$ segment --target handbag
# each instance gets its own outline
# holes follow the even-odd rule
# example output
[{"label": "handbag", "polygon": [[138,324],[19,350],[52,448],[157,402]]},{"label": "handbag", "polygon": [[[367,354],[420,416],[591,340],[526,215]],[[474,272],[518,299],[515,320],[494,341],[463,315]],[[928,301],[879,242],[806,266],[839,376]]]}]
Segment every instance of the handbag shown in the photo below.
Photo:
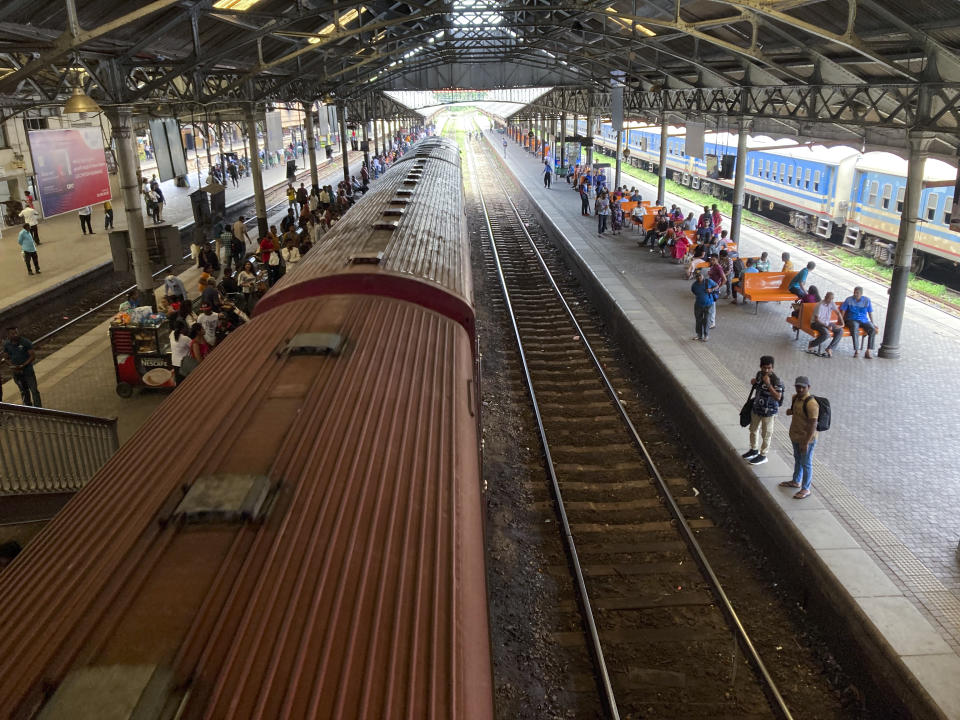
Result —
[{"label": "handbag", "polygon": [[756,385],[752,385],[746,401],[740,411],[740,423],[741,427],[749,427],[751,420],[753,401],[753,396],[756,389]]}]

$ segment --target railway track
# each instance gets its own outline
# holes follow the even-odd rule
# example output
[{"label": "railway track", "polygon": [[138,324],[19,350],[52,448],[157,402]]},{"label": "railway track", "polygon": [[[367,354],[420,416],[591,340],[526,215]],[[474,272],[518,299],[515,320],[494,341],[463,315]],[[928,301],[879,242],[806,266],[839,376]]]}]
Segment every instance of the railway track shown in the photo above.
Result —
[{"label": "railway track", "polygon": [[544,455],[578,600],[561,611],[565,620],[552,637],[559,646],[579,646],[586,635],[593,662],[594,678],[608,717],[735,718],[791,718],[790,713],[696,541],[696,532],[711,525],[701,517],[699,498],[684,478],[663,478],[625,410],[618,389],[627,386],[624,378],[603,369],[611,364],[611,350],[588,343],[599,332],[579,321],[525,227],[525,222],[488,159],[467,151],[484,215],[492,251],[487,262],[495,266],[515,335]]}]

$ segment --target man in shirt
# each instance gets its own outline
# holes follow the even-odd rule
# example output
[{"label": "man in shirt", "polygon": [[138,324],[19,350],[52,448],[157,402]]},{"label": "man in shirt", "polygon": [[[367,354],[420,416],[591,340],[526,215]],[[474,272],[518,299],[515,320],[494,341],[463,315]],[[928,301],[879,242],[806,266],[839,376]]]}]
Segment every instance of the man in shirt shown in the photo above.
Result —
[{"label": "man in shirt", "polygon": [[826,357],[832,357],[832,350],[839,343],[843,336],[844,325],[833,320],[836,310],[833,292],[827,292],[820,303],[816,305],[814,317],[811,321],[811,328],[817,332],[818,336],[808,344],[807,352],[814,354],[821,354],[820,347],[826,339],[832,335],[833,339],[830,344],[822,354]]},{"label": "man in shirt", "polygon": [[809,261],[805,267],[795,274],[787,289],[799,298],[803,300],[807,293],[805,286],[810,272],[816,268],[815,262]]},{"label": "man in shirt", "polygon": [[[715,285],[717,289],[724,286],[727,281],[727,275],[720,264],[718,256],[711,256],[709,260],[709,268],[707,274],[709,278]],[[709,315],[709,329],[716,327],[716,307],[715,303],[710,306]]]},{"label": "man in shirt", "polygon": [[92,207],[88,205],[81,208],[78,212],[79,219],[81,224],[82,234],[94,234],[91,221],[92,211]]},{"label": "man in shirt", "polygon": [[809,497],[812,478],[812,460],[817,438],[816,428],[819,415],[819,406],[816,399],[810,393],[810,382],[806,376],[798,376],[795,381],[795,392],[791,400],[791,405],[786,414],[791,417],[789,436],[793,447],[794,461],[793,480],[781,482],[779,486],[798,489],[793,496],[797,500]]},{"label": "man in shirt", "polygon": [[233,235],[239,239],[244,243],[244,248],[248,247],[251,242],[251,238],[247,232],[245,225],[245,216],[240,216],[232,225]]},{"label": "man in shirt", "polygon": [[868,347],[864,356],[867,360],[872,357],[877,329],[872,316],[873,310],[871,300],[864,296],[862,286],[854,287],[853,295],[844,300],[840,308],[840,312],[844,322],[850,329],[853,345],[855,358],[859,356],[858,339],[860,327],[867,333],[868,341]]},{"label": "man in shirt", "polygon": [[761,257],[756,261],[755,267],[757,272],[768,272],[770,269],[770,261],[767,252],[762,252]]},{"label": "man in shirt", "polygon": [[[742,288],[744,283],[744,276],[747,274],[755,273],[759,272],[754,262],[753,258],[747,258],[742,270],[737,274],[738,282],[732,284],[732,295],[733,297],[732,304],[737,304],[737,293],[738,289]],[[740,260],[738,259],[734,261],[734,267],[735,271]],[[745,305],[747,301],[745,297],[742,301]]]},{"label": "man in shirt", "polygon": [[38,391],[36,375],[34,369],[35,354],[32,343],[28,339],[21,337],[17,327],[10,327],[7,331],[7,339],[3,346],[4,351],[13,372],[13,379],[21,393],[22,403],[27,406],[42,407],[40,395]]},{"label": "man in shirt", "polygon": [[39,240],[38,227],[39,213],[33,208],[32,203],[23,208],[19,213],[32,236],[36,245],[41,244]]},{"label": "man in shirt", "polygon": [[544,167],[543,171],[544,179],[544,186],[547,190],[551,188],[552,169],[549,160],[544,161]]},{"label": "man in shirt", "polygon": [[[756,391],[751,408],[751,421],[749,427],[750,449],[741,456],[754,465],[766,463],[772,440],[776,417],[783,399],[785,389],[783,383],[774,372],[774,357],[763,355],[760,359],[760,370],[750,382]],[[759,442],[758,436],[762,437],[762,443]]]},{"label": "man in shirt", "polygon": [[29,274],[33,276],[34,272],[30,268],[31,259],[32,260],[36,273],[40,274],[37,251],[34,237],[30,230],[29,224],[25,223],[18,235],[18,242]]}]

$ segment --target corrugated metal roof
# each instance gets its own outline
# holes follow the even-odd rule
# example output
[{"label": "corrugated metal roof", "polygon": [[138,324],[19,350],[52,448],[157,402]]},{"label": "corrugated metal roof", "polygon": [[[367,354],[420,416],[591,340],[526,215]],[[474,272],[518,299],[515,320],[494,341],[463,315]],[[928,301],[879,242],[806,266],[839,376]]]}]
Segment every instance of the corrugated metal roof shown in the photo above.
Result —
[{"label": "corrugated metal roof", "polygon": [[[471,342],[454,321],[412,304],[371,296],[324,296],[280,306],[230,336],[0,577],[0,716],[32,713],[72,670],[110,666],[157,666],[172,671],[173,702],[184,702],[181,718],[493,718],[484,568],[482,517]],[[267,476],[274,491],[263,523],[175,521],[174,509],[196,478],[231,474]],[[286,355],[286,340],[304,332],[336,332],[344,341],[338,355]]]}]

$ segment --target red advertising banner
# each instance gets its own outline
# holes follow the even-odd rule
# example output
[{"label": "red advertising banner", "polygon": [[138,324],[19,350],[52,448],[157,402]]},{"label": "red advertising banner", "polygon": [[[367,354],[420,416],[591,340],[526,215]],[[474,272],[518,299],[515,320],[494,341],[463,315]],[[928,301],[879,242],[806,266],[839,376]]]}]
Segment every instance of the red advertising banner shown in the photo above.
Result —
[{"label": "red advertising banner", "polygon": [[111,199],[109,180],[100,127],[51,130],[38,130],[28,132],[34,171],[43,214],[47,217],[72,211]]}]

